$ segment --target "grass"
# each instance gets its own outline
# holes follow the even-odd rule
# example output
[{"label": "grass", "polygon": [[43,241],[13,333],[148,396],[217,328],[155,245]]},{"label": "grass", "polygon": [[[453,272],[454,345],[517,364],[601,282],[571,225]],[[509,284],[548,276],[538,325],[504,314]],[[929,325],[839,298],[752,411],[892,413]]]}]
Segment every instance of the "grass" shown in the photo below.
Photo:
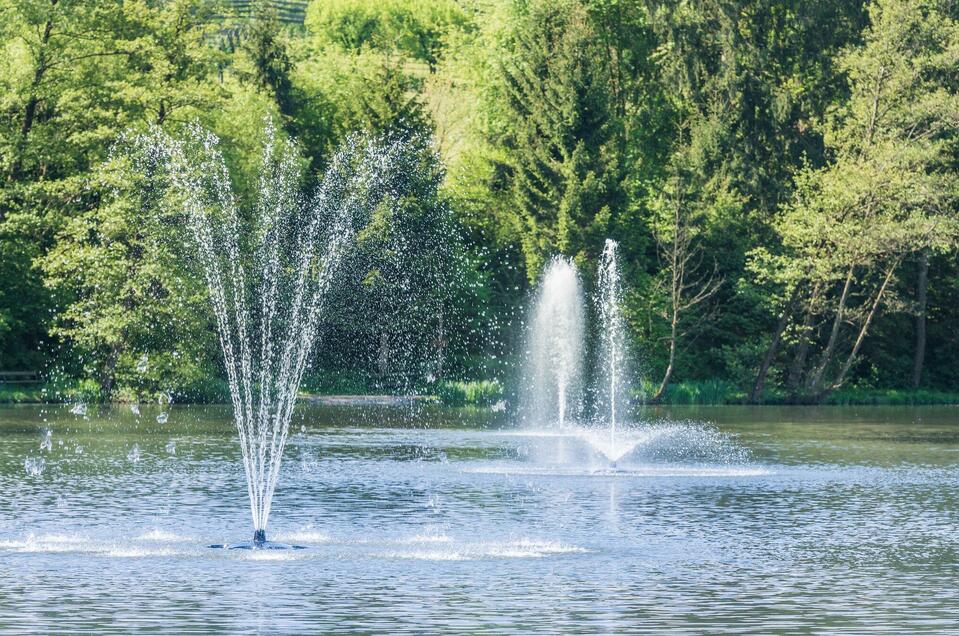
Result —
[{"label": "grass", "polygon": [[[658,403],[674,405],[711,405],[734,404],[742,403],[745,399],[745,393],[737,388],[733,383],[722,380],[708,380],[704,381],[690,381],[671,383]],[[635,396],[648,398],[653,395],[658,387],[645,382],[641,388],[640,395]]]},{"label": "grass", "polygon": [[824,403],[830,405],[880,405],[901,406],[924,405],[959,405],[959,393],[925,389],[906,390],[898,389],[872,389],[850,388],[837,391],[829,395]]},{"label": "grass", "polygon": [[[925,389],[843,388],[828,395],[822,404],[836,406],[871,405],[906,406],[931,405],[959,405],[959,392]],[[88,380],[67,381],[30,384],[0,384],[0,404],[30,403],[95,402],[99,397],[99,388],[95,382]],[[736,405],[745,403],[747,392],[730,381],[716,380],[676,382],[670,385],[659,403],[667,405]],[[463,381],[443,380],[428,389],[446,406],[490,406],[504,397],[504,388],[498,380],[481,380]],[[312,374],[303,379],[302,392],[320,395],[361,395],[370,393],[374,384],[365,374],[324,372]],[[192,403],[224,402],[228,395],[224,381],[210,379],[209,386],[195,387],[178,395],[179,402]],[[782,405],[791,403],[786,393],[770,389],[763,398],[766,405]],[[634,398],[642,402],[649,399],[657,387],[644,382],[634,394]],[[133,393],[120,389],[114,399],[120,401],[137,399]]]},{"label": "grass", "polygon": [[37,403],[45,401],[44,385],[40,384],[2,384],[0,387],[0,404],[27,403]]},{"label": "grass", "polygon": [[88,402],[96,402],[99,395],[99,385],[91,380],[67,380],[69,381],[47,382],[24,384],[10,384],[0,383],[0,404],[27,403],[58,403],[79,401]]},{"label": "grass", "polygon": [[460,381],[452,381],[446,380],[438,383],[434,391],[444,405],[453,406],[463,406],[467,405],[482,406],[491,405],[503,397],[503,387],[497,380]]},{"label": "grass", "polygon": [[[924,389],[843,388],[827,395],[822,404],[838,406],[857,405],[879,405],[900,406],[923,405],[959,405],[959,392]],[[723,380],[696,381],[677,382],[670,385],[659,403],[670,405],[733,405],[746,403],[747,391],[731,382]],[[773,389],[766,392],[762,403],[768,405],[778,405],[793,404],[786,393]],[[651,396],[657,388],[645,382],[635,397],[639,398]]]}]

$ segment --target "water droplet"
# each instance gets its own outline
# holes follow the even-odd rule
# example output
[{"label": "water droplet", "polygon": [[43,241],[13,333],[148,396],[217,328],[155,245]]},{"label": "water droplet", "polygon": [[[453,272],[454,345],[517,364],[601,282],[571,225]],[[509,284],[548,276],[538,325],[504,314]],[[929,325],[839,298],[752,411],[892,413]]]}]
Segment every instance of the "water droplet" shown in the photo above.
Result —
[{"label": "water droplet", "polygon": [[127,455],[128,460],[135,463],[140,460],[140,450],[138,444],[134,444],[134,445]]},{"label": "water droplet", "polygon": [[165,424],[168,420],[169,414],[166,412],[162,412],[156,416],[156,419],[157,423],[161,424]]},{"label": "water droplet", "polygon": [[134,403],[130,405],[130,409],[133,414],[137,416],[141,415],[140,414],[140,408],[138,403]]},{"label": "water droplet", "polygon": [[52,450],[52,430],[47,430],[42,441],[41,440],[40,449],[48,452]]},{"label": "water droplet", "polygon": [[139,359],[136,364],[136,369],[138,373],[142,374],[146,373],[149,367],[149,360],[148,355],[144,353]]},{"label": "water droplet", "polygon": [[87,413],[87,404],[80,402],[73,406],[70,410],[71,413],[75,415],[85,416]]},{"label": "water droplet", "polygon": [[43,473],[45,466],[45,460],[42,458],[38,458],[28,457],[24,462],[24,467],[29,476],[38,477]]},{"label": "water droplet", "polygon": [[176,444],[174,440],[167,441],[165,448],[166,452],[171,455],[176,455]]}]

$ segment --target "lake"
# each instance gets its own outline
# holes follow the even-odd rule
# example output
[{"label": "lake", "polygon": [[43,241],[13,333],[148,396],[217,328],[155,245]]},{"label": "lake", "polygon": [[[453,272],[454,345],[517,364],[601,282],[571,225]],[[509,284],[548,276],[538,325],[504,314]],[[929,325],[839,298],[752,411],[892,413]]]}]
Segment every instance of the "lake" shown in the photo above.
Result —
[{"label": "lake", "polygon": [[933,632],[959,630],[959,408],[737,407],[648,409],[630,434],[635,445],[612,465],[582,437],[512,427],[506,413],[433,407],[361,407],[298,405],[268,528],[269,539],[308,546],[305,550],[255,551],[212,549],[207,545],[250,540],[250,513],[238,442],[226,407],[174,406],[161,425],[159,407],[142,406],[139,417],[123,405],[74,414],[65,406],[0,407],[0,633],[337,633],[452,633],[487,634],[663,632],[688,633]]}]

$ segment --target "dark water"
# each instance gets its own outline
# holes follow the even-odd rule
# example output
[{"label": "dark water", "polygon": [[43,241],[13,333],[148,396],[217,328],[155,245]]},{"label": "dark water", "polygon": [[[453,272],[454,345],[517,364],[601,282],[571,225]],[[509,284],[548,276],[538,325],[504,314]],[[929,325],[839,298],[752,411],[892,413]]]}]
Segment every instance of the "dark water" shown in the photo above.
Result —
[{"label": "dark water", "polygon": [[[248,540],[251,533],[245,482],[227,410],[175,407],[164,425],[147,406],[139,419],[125,408],[73,416],[64,408],[10,407],[0,409],[0,633],[624,633],[672,631],[678,633],[959,632],[959,408],[790,409],[724,408],[649,412],[649,420],[670,419],[637,432],[637,445],[613,467],[583,439],[517,433],[496,413],[304,406],[296,417],[268,530],[270,539],[308,544],[308,551],[267,552],[211,550],[206,544]],[[40,449],[49,429],[51,449]]]}]

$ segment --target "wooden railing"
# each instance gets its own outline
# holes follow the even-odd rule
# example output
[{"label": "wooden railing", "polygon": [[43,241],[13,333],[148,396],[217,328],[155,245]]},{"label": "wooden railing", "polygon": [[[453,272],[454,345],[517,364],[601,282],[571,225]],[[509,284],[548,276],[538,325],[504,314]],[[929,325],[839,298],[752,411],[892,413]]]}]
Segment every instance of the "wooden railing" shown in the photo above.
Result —
[{"label": "wooden railing", "polygon": [[0,384],[29,384],[41,382],[39,373],[34,371],[0,371]]}]

